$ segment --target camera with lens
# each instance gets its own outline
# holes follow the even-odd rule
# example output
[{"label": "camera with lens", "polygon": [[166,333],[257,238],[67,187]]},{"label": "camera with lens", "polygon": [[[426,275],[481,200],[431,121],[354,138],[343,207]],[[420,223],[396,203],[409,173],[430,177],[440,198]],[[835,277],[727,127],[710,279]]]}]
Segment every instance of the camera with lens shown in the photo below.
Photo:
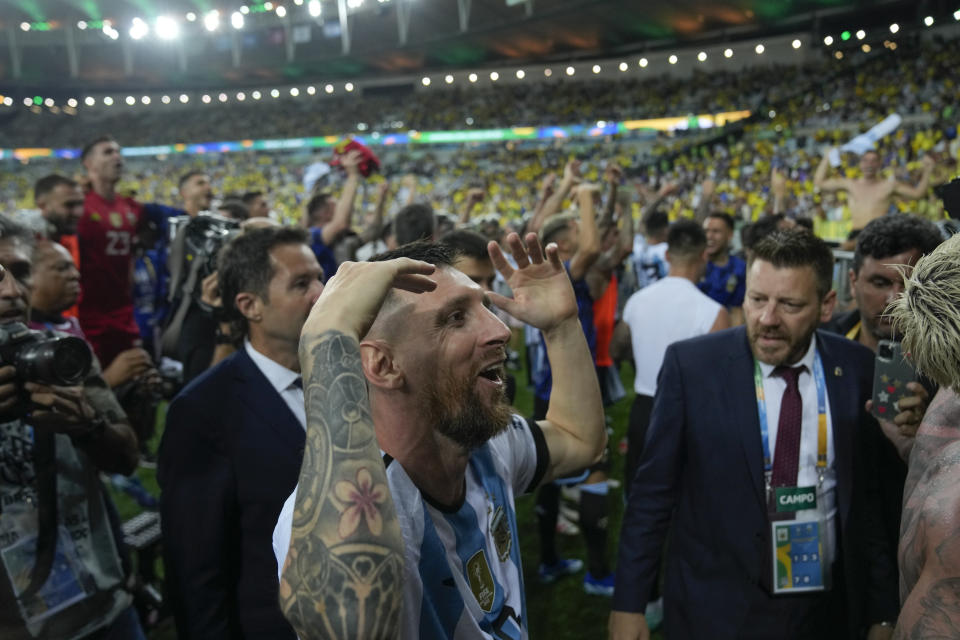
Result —
[{"label": "camera with lens", "polygon": [[52,335],[46,332],[32,330],[20,322],[0,326],[0,366],[13,366],[16,370],[16,378],[19,383],[31,382],[54,386],[74,386],[82,383],[92,370],[93,355],[85,341],[77,337]]},{"label": "camera with lens", "polygon": [[191,280],[190,273],[194,273],[191,295],[199,300],[201,292],[200,283],[217,269],[217,259],[220,249],[239,232],[239,221],[227,217],[205,212],[193,217],[173,218],[170,223],[171,249],[168,261],[171,274],[171,295],[179,295],[178,286]]}]

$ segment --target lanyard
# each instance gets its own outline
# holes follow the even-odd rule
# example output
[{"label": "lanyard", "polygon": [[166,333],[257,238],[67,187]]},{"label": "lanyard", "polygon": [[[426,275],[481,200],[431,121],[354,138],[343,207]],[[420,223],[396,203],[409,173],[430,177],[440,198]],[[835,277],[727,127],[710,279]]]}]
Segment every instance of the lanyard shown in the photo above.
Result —
[{"label": "lanyard", "polygon": [[[827,464],[827,426],[826,403],[826,386],[822,363],[819,353],[815,353],[814,377],[817,390],[818,410],[818,452],[816,465],[820,484],[822,484]],[[772,475],[772,457],[769,442],[769,433],[762,372],[758,361],[755,360],[755,366],[754,377],[763,449],[765,478],[768,492]]]}]

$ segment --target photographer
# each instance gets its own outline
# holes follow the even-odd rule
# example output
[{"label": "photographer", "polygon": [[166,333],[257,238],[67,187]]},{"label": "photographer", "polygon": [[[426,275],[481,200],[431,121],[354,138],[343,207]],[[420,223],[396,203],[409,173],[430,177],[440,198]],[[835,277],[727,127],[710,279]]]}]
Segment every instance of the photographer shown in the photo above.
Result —
[{"label": "photographer", "polygon": [[[72,638],[144,638],[129,594],[122,589],[124,577],[98,472],[131,473],[137,462],[137,440],[122,411],[93,363],[89,351],[77,353],[72,338],[61,338],[53,350],[50,335],[42,337],[18,325],[27,323],[33,239],[28,231],[0,215],[0,367],[0,522],[0,560],[6,568],[0,581],[0,636],[7,639],[42,637]],[[83,376],[81,385],[63,386],[49,383],[42,374],[68,371],[73,364],[84,363],[88,365],[72,367],[71,378]]]}]

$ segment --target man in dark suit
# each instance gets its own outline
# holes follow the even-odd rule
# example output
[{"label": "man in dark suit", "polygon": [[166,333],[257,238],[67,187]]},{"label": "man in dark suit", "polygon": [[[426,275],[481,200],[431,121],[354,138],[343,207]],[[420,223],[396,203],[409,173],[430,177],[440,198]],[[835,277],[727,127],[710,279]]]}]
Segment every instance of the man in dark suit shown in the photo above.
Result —
[{"label": "man in dark suit", "polygon": [[219,258],[221,298],[236,327],[231,334],[245,336],[237,352],[190,383],[170,405],[158,465],[167,585],[180,639],[248,638],[281,639],[297,637],[279,610],[277,568],[271,545],[272,532],[283,503],[297,483],[305,438],[305,415],[297,349],[302,325],[321,291],[321,271],[303,229],[272,227],[250,230],[230,242]]},{"label": "man in dark suit", "polygon": [[[677,343],[668,348],[658,382],[649,432],[623,521],[610,635],[613,640],[649,638],[644,613],[671,518],[673,523],[666,564],[664,596],[666,634],[670,639],[853,638],[868,629],[870,639],[890,638],[898,610],[895,566],[880,525],[874,460],[881,433],[863,406],[871,387],[872,353],[861,345],[815,330],[831,313],[837,296],[831,290],[832,258],[829,247],[805,231],[778,231],[757,244],[748,266],[745,311],[747,326]],[[818,537],[810,555],[798,557],[801,542],[789,533],[789,562],[774,554],[788,521],[813,523]],[[789,510],[790,495],[816,495],[816,509]],[[806,574],[820,590],[796,591]]]}]

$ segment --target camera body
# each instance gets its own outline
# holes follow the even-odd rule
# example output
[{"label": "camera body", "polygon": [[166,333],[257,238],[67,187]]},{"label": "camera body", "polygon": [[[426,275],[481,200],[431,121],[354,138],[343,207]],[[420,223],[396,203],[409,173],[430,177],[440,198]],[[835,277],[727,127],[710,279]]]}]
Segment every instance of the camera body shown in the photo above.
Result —
[{"label": "camera body", "polygon": [[[170,232],[174,249],[169,256],[171,273],[188,274],[197,260],[201,261],[199,265],[193,295],[198,299],[201,292],[199,284],[217,269],[217,260],[220,249],[239,231],[240,226],[238,221],[227,217],[205,212],[191,218],[187,216],[170,219]],[[171,294],[175,293],[175,288],[171,286]],[[173,271],[178,265],[181,270]]]},{"label": "camera body", "polygon": [[71,336],[57,336],[41,331],[32,330],[22,323],[0,324],[0,366],[15,366],[17,383],[31,382],[54,386],[74,386],[82,383],[92,370],[93,357],[89,347],[84,340]]}]

